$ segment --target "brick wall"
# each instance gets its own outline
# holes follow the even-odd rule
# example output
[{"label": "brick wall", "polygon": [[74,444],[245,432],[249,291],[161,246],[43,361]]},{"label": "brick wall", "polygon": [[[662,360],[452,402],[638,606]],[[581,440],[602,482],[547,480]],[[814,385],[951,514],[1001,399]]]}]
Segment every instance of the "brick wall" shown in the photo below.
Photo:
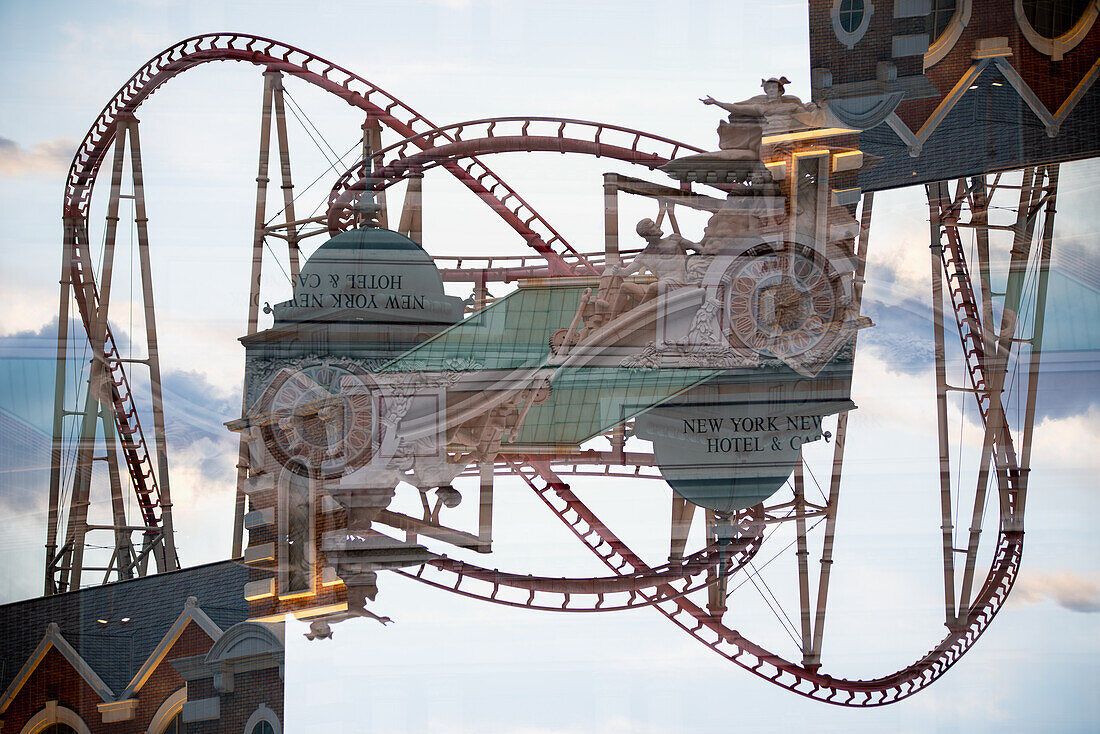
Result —
[{"label": "brick wall", "polygon": [[93,733],[106,732],[107,728],[101,722],[97,705],[103,702],[99,695],[91,688],[80,674],[56,648],[51,648],[33,672],[3,716],[3,732],[18,732],[50,701],[57,701],[58,705],[75,711],[88,725]]}]

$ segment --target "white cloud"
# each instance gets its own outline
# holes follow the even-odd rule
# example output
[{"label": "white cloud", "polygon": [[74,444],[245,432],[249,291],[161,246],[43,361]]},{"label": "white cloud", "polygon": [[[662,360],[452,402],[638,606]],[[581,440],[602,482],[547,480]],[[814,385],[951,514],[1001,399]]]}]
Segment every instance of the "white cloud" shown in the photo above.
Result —
[{"label": "white cloud", "polygon": [[441,7],[451,10],[465,10],[472,6],[474,0],[428,0],[429,4],[435,5]]},{"label": "white cloud", "polygon": [[0,176],[16,177],[30,175],[43,175],[54,176],[65,172],[72,160],[77,144],[69,139],[61,138],[35,143],[28,149],[11,139],[0,137]]},{"label": "white cloud", "polygon": [[1033,464],[1056,468],[1060,471],[1079,469],[1094,471],[1100,471],[1100,454],[1094,450],[1095,437],[1100,431],[1100,409],[1092,405],[1087,413],[1060,419],[1044,419],[1036,425],[1032,444],[1033,456]]},{"label": "white cloud", "polygon": [[1084,576],[1066,570],[1052,573],[1024,572],[1014,585],[1010,598],[1010,603],[1025,605],[1035,604],[1044,601],[1050,601],[1070,611],[1089,613],[1100,612],[1100,579],[1096,575]]},{"label": "white cloud", "polygon": [[[56,288],[37,287],[16,281],[14,277],[4,277],[0,284],[0,289],[10,293],[19,293],[19,298],[8,299],[0,313],[0,336],[6,336],[29,331],[39,331],[57,317],[58,295]],[[74,312],[73,317],[79,318]]]},{"label": "white cloud", "polygon": [[176,531],[177,548],[183,565],[190,566],[223,559],[229,555],[235,499],[235,455],[208,438],[204,438],[171,455],[171,487],[173,503],[173,520]]}]

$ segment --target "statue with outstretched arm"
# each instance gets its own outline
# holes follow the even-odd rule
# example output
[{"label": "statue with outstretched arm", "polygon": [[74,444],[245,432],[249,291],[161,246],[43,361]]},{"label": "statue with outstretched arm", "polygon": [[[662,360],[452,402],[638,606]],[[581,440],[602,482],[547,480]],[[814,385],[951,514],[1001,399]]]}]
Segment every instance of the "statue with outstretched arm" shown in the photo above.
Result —
[{"label": "statue with outstretched arm", "polygon": [[761,85],[765,93],[739,102],[722,102],[709,95],[700,99],[705,105],[714,105],[728,111],[730,123],[736,122],[740,119],[763,118],[764,122],[763,132],[767,134],[806,127],[820,127],[826,124],[825,110],[814,103],[804,103],[797,96],[784,94],[785,85],[789,83],[786,77],[774,78],[763,80]]}]

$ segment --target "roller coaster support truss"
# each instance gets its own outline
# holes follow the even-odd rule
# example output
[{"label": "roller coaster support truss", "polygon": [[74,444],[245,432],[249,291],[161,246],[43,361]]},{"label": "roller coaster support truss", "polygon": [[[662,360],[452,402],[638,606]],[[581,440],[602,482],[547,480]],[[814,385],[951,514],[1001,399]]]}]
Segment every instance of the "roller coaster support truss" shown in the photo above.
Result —
[{"label": "roller coaster support truss", "polygon": [[[382,150],[380,133],[383,126],[402,138],[398,155],[407,159],[416,150],[443,149],[440,155],[426,155],[425,162],[443,168],[486,204],[534,250],[532,274],[553,275],[597,273],[600,269],[574,248],[510,186],[477,158],[460,139],[466,122],[441,128],[368,80],[315,55],[271,39],[243,34],[224,33],[191,37],[173,45],[145,63],[109,100],[77,149],[68,175],[63,211],[65,237],[59,306],[58,361],[46,560],[46,594],[76,587],[70,577],[83,561],[83,536],[88,528],[87,511],[93,457],[96,432],[92,401],[77,413],[88,416],[80,426],[71,508],[76,512],[61,512],[69,479],[64,468],[73,443],[66,428],[65,361],[68,357],[70,298],[74,298],[91,343],[102,311],[104,317],[99,362],[106,365],[110,384],[96,400],[109,404],[146,533],[138,572],[151,553],[165,570],[177,567],[173,543],[159,376],[148,264],[148,238],[139,163],[133,170],[144,281],[150,354],[144,362],[150,367],[154,409],[156,457],[147,446],[122,360],[106,322],[109,288],[101,299],[91,263],[88,238],[90,205],[98,173],[126,130],[131,130],[132,147],[137,151],[136,128],[129,123],[142,103],[174,77],[209,62],[242,61],[261,67],[265,74],[261,151],[250,299],[250,334],[257,317],[264,238],[286,239],[292,258],[302,238],[326,231],[322,228],[306,232],[305,225],[332,222],[333,210],[324,218],[294,219],[281,77],[288,74],[336,96],[364,112],[364,162]],[[546,118],[522,118],[513,141],[524,149],[542,149],[539,144],[564,153],[565,125],[593,134],[590,139],[568,141],[581,152],[596,156],[609,154],[654,168],[680,152],[700,152],[691,146],[617,126]],[[266,221],[267,158],[272,114],[279,142],[284,206],[280,224]],[[420,166],[414,161],[401,175],[409,184],[399,229],[420,239]],[[116,565],[130,573],[134,568],[126,541],[116,537]],[[233,552],[241,550],[243,504],[238,496]],[[482,305],[488,301],[487,273],[474,273]],[[503,152],[511,141],[494,139],[485,152]],[[480,134],[493,137],[496,123],[485,120]],[[527,126],[549,127],[549,135],[529,135]],[[460,267],[444,278],[471,279]],[[341,180],[351,184],[365,169],[360,167]],[[111,495],[116,509],[123,476]],[[520,272],[508,269],[503,279],[513,280]],[[384,205],[385,191],[375,190],[376,200]],[[116,517],[114,526],[131,528]],[[616,139],[610,146],[600,136]]]},{"label": "roller coaster support truss", "polygon": [[[84,570],[104,570],[104,582],[114,573],[119,580],[147,573],[148,557],[153,556],[158,572],[179,568],[174,541],[158,346],[149,254],[149,241],[137,117],[121,113],[115,117],[113,166],[99,287],[95,284],[86,221],[69,217],[66,221],[60,297],[50,495],[46,555],[45,594],[80,589]],[[121,198],[133,200],[143,299],[147,358],[127,359],[122,356],[109,326],[109,310]],[[66,411],[65,377],[67,373],[69,300],[75,300],[92,355],[82,411]],[[137,418],[137,406],[123,366],[124,361],[148,366],[155,449],[151,452]],[[63,545],[58,546],[63,486],[62,465],[65,418],[81,415],[80,432],[71,482]],[[92,465],[97,459],[108,463],[113,525],[90,524],[88,518],[92,486]],[[86,535],[92,530],[113,530],[115,546],[108,566],[96,568],[84,566]],[[126,517],[118,458],[120,448],[136,496],[141,523],[132,525]],[[129,151],[132,194],[122,194],[126,152]],[[142,551],[135,552],[131,538],[133,531],[143,532]],[[102,425],[102,443],[96,426]],[[102,446],[103,456],[93,455]]]},{"label": "roller coaster support truss", "polygon": [[[285,110],[283,75],[277,69],[269,68],[263,74],[264,82],[259,143],[259,160],[256,180],[257,184],[247,327],[247,335],[257,333],[264,248],[268,236],[286,239],[291,281],[296,284],[300,270],[299,243],[301,238],[299,228],[313,220],[298,221],[295,216],[293,188]],[[247,477],[248,459],[247,441],[242,437],[239,445],[232,547],[232,558],[242,556],[245,506],[244,483]],[[274,219],[282,217],[282,223],[273,225],[267,220],[267,200],[269,177],[271,131],[273,116],[277,135],[283,208]],[[248,406],[242,403],[242,416]]]},{"label": "roller coaster support truss", "polygon": [[[991,469],[996,480],[1001,509],[1000,531],[1022,532],[1023,506],[1026,494],[1038,377],[1040,369],[1043,326],[1059,170],[1057,164],[1023,169],[1020,186],[1004,186],[998,173],[990,185],[985,175],[957,181],[952,195],[948,181],[927,185],[930,219],[940,483],[942,522],[945,624],[952,630],[964,629],[968,617]],[[983,441],[967,547],[956,548],[952,508],[954,493],[962,488],[952,488],[952,465],[948,427],[948,393],[954,391],[973,392],[984,427]],[[1030,353],[1021,450],[1018,456],[1009,428],[1003,402],[1005,382],[1017,344],[1030,344]],[[947,381],[944,312],[945,286],[965,358],[969,386],[951,386]],[[996,294],[991,287],[989,229],[1005,229],[1013,233],[1005,292]],[[1031,337],[1021,338],[1017,333],[1026,272],[1030,263],[1037,263],[1037,290]],[[1020,190],[1014,225],[990,225],[989,201],[1001,187]],[[973,228],[979,278],[977,284],[972,280],[960,238],[960,228]],[[999,324],[994,320],[993,297],[1004,297]],[[962,580],[957,587],[955,555],[963,556]],[[1037,239],[1035,234],[1039,213],[1043,214],[1043,230]],[[961,222],[964,208],[969,209],[970,220]]]}]

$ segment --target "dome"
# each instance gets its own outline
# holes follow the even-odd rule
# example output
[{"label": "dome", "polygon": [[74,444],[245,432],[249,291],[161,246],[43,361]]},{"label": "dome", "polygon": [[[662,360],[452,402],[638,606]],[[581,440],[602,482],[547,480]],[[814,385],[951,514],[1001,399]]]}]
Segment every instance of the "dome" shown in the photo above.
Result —
[{"label": "dome", "polygon": [[735,512],[764,502],[782,488],[798,463],[803,445],[823,438],[822,422],[825,416],[853,407],[848,400],[828,400],[835,386],[825,380],[817,381],[793,380],[786,376],[781,380],[757,374],[750,377],[751,381],[704,385],[684,395],[690,402],[665,403],[636,417],[635,436],[652,441],[655,460],[664,479],[677,494],[695,504],[722,513]]},{"label": "dome", "polygon": [[338,234],[316,250],[303,265],[294,289],[294,299],[274,305],[275,323],[317,321],[366,322],[410,322],[455,323],[461,319],[463,311],[462,299],[444,294],[442,277],[431,257],[412,239],[387,229],[363,227]]},{"label": "dome", "polygon": [[[636,435],[652,441],[655,459],[663,478],[677,494],[696,505],[722,513],[728,513],[754,506],[774,495],[790,476],[799,458],[801,444],[820,436],[819,431],[787,432],[785,421],[771,415],[758,421],[735,406],[726,406],[729,412],[684,405],[664,405],[639,416],[636,422]],[[739,412],[746,417],[733,419]]]}]

